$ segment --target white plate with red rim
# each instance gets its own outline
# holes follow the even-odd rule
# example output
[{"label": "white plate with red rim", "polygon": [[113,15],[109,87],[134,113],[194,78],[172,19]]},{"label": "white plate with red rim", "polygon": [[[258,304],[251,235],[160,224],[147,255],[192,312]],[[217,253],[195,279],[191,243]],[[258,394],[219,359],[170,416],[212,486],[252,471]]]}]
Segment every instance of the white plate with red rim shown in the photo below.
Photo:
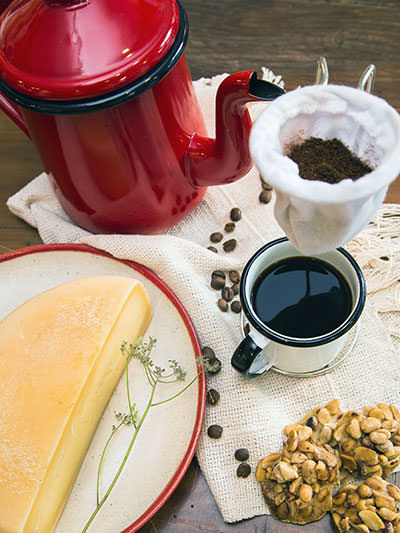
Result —
[{"label": "white plate with red rim", "polygon": [[[171,397],[182,389],[197,372],[196,358],[202,353],[193,323],[180,301],[164,282],[148,269],[132,261],[120,260],[86,245],[56,244],[35,246],[6,253],[0,256],[0,319],[31,297],[51,287],[76,278],[104,274],[128,276],[140,280],[144,285],[152,303],[153,317],[144,338],[154,337],[158,340],[151,356],[157,364],[167,368],[169,359],[177,359],[188,374],[185,381],[158,386],[158,401]],[[170,402],[151,408],[122,473],[106,502],[88,529],[89,533],[117,532],[132,533],[144,525],[157,511],[171,495],[186,471],[194,454],[200,433],[204,415],[206,382],[205,375],[201,374],[198,380],[182,394]],[[81,531],[96,505],[96,477],[100,457],[115,420],[115,412],[126,412],[126,383],[122,379],[102,417],[69,498],[54,533],[69,533]],[[131,437],[132,426],[121,427],[108,450],[102,473],[101,492],[105,491],[119,465]],[[131,360],[130,371],[131,395],[140,412],[147,400],[149,391],[141,364]]]}]

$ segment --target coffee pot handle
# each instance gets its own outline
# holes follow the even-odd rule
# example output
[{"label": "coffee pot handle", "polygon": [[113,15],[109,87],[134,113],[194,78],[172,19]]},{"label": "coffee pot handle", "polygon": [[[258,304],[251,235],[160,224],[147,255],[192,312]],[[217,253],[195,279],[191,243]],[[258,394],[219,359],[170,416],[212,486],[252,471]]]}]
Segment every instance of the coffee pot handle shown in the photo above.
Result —
[{"label": "coffee pot handle", "polygon": [[250,378],[258,376],[262,374],[273,366],[273,361],[267,358],[264,352],[264,348],[271,342],[256,331],[251,331],[240,343],[233,353],[231,360],[232,366],[239,372],[245,376]]},{"label": "coffee pot handle", "polygon": [[11,120],[30,138],[30,134],[28,130],[19,107],[8,99],[2,94],[0,92],[0,107]]}]

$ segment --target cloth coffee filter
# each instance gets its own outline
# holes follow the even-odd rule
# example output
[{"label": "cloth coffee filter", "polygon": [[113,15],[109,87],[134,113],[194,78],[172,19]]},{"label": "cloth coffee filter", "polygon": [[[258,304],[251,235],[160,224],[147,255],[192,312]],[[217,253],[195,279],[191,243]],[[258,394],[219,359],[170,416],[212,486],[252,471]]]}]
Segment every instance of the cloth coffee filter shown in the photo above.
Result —
[{"label": "cloth coffee filter", "polygon": [[[355,88],[335,85],[316,85],[297,89],[280,97],[265,109],[254,125],[250,140],[250,147],[253,159],[263,178],[273,186],[276,192],[275,218],[294,246],[304,254],[322,253],[347,243],[367,225],[383,201],[389,184],[397,177],[400,171],[400,116],[385,100]],[[325,140],[337,138],[352,152],[374,170],[355,181],[345,179],[337,183],[307,180],[300,177],[297,164],[287,156],[292,145],[298,144],[311,137],[317,137]]]}]

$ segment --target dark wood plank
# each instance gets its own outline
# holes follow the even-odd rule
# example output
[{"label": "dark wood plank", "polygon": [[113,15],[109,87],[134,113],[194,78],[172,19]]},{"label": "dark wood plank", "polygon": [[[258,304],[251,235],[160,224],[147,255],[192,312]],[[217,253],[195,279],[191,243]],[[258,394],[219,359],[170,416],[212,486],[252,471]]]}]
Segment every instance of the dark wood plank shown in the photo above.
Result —
[{"label": "dark wood plank", "polygon": [[190,33],[187,54],[193,77],[223,72],[267,66],[284,77],[288,89],[315,82],[315,62],[320,55],[327,56],[331,82],[356,85],[363,70],[369,63],[374,63],[377,69],[376,94],[383,95],[395,108],[400,109],[400,94],[398,90],[400,79],[400,71],[397,67],[400,50],[400,43],[397,37],[400,9],[398,2],[346,1],[327,1],[255,0],[249,3],[238,0],[212,1],[182,0],[190,20]]},{"label": "dark wood plank", "polygon": [[[334,529],[329,514],[317,522],[301,526],[283,523],[267,515],[260,516],[233,524],[225,524],[214,501],[210,496],[208,487],[196,461],[194,459],[176,491],[159,512],[140,530],[144,533],[151,533],[167,531],[177,533],[193,533],[197,531],[229,533],[259,533],[263,532],[272,533],[333,533]],[[400,473],[391,476],[389,481],[398,485],[400,484]]]},{"label": "dark wood plank", "polygon": [[36,230],[11,213],[6,206],[7,199],[19,190],[43,170],[42,164],[32,143],[4,114],[0,113],[0,238],[0,253],[12,249],[16,249],[34,244],[40,244],[41,240]]}]

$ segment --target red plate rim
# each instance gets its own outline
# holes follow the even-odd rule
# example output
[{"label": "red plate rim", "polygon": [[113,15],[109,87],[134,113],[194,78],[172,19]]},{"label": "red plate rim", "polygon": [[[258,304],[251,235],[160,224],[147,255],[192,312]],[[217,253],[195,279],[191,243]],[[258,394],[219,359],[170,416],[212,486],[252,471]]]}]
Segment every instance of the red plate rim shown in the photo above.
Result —
[{"label": "red plate rim", "polygon": [[[196,331],[191,319],[183,305],[178,298],[165,282],[160,279],[153,271],[135,261],[117,258],[106,252],[84,244],[56,243],[31,246],[11,251],[0,255],[0,263],[27,255],[38,253],[56,251],[78,251],[103,256],[126,265],[134,270],[138,271],[158,287],[169,299],[178,311],[189,334],[196,357],[201,356],[201,348]],[[206,396],[206,378],[203,371],[198,378],[198,404],[196,418],[192,435],[189,445],[183,458],[175,473],[160,494],[145,512],[121,533],[133,533],[143,526],[164,504],[172,494],[178,485],[190,464],[195,452],[200,435],[205,412]]]}]

